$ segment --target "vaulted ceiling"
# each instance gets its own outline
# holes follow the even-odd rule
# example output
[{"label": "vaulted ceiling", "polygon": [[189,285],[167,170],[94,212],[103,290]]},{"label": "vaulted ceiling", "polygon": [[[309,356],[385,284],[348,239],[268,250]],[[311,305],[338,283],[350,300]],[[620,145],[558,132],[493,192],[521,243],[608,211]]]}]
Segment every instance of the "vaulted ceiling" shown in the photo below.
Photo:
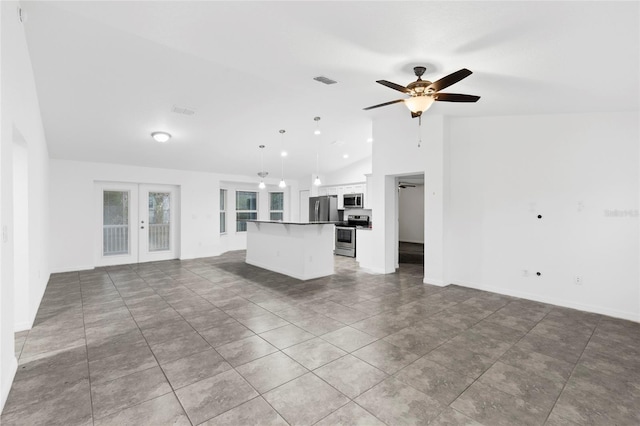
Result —
[{"label": "vaulted ceiling", "polygon": [[[25,27],[50,154],[54,158],[118,163],[145,166],[253,175],[261,169],[258,145],[265,144],[265,169],[279,177],[281,143],[290,154],[285,161],[285,175],[305,178],[315,170],[316,150],[320,153],[321,173],[330,172],[371,155],[372,121],[381,116],[393,118],[407,126],[418,126],[402,103],[364,112],[364,107],[400,98],[401,94],[374,82],[382,78],[404,85],[415,80],[411,67],[422,64],[428,68],[424,78],[432,81],[466,66],[475,73],[445,91],[481,95],[478,104],[436,103],[426,114],[475,116],[639,110],[640,10],[639,2],[397,2],[332,2],[108,1],[21,2],[28,15]],[[160,129],[174,135],[168,144],[154,143],[149,134]],[[327,86],[312,79],[323,75],[339,82]],[[314,116],[320,116],[321,136],[314,136]],[[171,112],[174,106],[193,110],[193,116]],[[284,139],[277,131],[286,129]]]}]

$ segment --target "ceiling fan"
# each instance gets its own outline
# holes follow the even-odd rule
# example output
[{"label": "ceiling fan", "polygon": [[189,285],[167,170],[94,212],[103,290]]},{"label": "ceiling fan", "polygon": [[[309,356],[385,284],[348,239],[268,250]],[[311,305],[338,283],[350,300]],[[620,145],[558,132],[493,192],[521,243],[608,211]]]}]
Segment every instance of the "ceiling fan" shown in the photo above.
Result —
[{"label": "ceiling fan", "polygon": [[417,185],[409,182],[399,182],[398,185],[399,188],[404,189],[409,188],[413,188]]},{"label": "ceiling fan", "polygon": [[395,83],[384,80],[377,80],[378,83],[411,96],[406,99],[399,99],[365,108],[363,110],[368,110],[401,102],[404,102],[411,112],[412,118],[419,117],[432,105],[434,101],[459,102],[477,102],[480,98],[479,96],[462,94],[446,93],[441,93],[439,91],[456,83],[472,74],[471,71],[465,68],[448,75],[432,83],[426,80],[422,80],[421,77],[427,69],[422,66],[415,66],[414,71],[415,75],[418,77],[416,81],[412,82],[405,87]]}]

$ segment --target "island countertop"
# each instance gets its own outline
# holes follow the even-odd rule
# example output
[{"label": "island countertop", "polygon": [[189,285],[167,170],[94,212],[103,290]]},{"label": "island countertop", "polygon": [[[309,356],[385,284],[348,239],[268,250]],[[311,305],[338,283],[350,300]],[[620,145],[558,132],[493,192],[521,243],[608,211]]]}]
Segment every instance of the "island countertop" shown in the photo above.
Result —
[{"label": "island countertop", "polygon": [[251,220],[247,222],[247,234],[246,263],[303,280],[308,280],[330,275],[334,273],[334,257],[333,253],[334,233],[334,222],[288,222]]}]

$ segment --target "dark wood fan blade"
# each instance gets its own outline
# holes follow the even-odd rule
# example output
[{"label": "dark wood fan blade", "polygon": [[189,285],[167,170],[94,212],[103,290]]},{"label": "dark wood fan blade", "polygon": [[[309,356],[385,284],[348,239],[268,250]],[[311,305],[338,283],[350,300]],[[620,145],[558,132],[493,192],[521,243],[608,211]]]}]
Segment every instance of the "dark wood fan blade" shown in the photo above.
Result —
[{"label": "dark wood fan blade", "polygon": [[467,77],[473,73],[469,70],[465,68],[460,70],[446,76],[432,83],[428,88],[436,92],[441,90]]},{"label": "dark wood fan blade", "polygon": [[396,100],[380,104],[365,108],[363,109],[365,110],[369,110],[380,107],[385,106],[404,101],[404,99],[399,99],[397,100]]},{"label": "dark wood fan blade", "polygon": [[462,94],[442,93],[437,93],[432,95],[435,101],[459,102],[477,102],[480,98],[480,96]]},{"label": "dark wood fan blade", "polygon": [[406,87],[399,85],[395,83],[384,80],[378,80],[376,82],[385,86],[401,92],[404,93],[409,93],[410,91]]}]

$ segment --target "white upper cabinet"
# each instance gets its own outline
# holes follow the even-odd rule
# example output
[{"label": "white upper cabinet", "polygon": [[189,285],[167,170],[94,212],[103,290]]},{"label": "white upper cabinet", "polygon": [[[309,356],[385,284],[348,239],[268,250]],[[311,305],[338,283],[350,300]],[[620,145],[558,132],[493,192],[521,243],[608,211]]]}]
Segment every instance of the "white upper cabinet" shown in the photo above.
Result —
[{"label": "white upper cabinet", "polygon": [[344,209],[343,198],[344,194],[362,193],[364,197],[365,208],[370,208],[370,204],[368,200],[367,192],[367,183],[358,183],[346,185],[336,186],[328,186],[320,187],[318,191],[318,195],[336,195],[338,199],[338,209]]}]

